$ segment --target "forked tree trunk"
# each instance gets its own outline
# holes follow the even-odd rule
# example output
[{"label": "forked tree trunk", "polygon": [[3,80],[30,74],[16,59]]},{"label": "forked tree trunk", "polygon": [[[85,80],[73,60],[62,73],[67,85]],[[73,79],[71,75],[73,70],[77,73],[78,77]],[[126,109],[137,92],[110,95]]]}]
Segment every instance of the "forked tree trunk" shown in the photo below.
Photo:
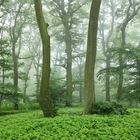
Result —
[{"label": "forked tree trunk", "polygon": [[92,3],[90,13],[89,26],[88,31],[88,35],[87,50],[86,55],[85,72],[84,89],[85,100],[84,109],[84,113],[87,114],[91,114],[92,110],[93,105],[94,107],[95,101],[95,90],[94,73],[95,65],[96,55],[97,37],[98,24],[98,20],[99,12],[100,8],[101,0],[92,0]]}]

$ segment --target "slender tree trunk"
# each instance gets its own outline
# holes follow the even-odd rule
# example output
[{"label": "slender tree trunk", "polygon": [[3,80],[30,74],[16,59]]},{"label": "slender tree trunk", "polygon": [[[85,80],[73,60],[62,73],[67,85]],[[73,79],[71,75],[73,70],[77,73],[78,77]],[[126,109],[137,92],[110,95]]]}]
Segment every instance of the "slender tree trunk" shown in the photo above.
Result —
[{"label": "slender tree trunk", "polygon": [[17,45],[13,42],[12,50],[13,64],[13,75],[14,73],[13,82],[15,87],[15,91],[14,104],[14,109],[17,110],[19,109],[19,105],[18,101],[19,103],[18,98],[18,60],[15,50],[15,45]]},{"label": "slender tree trunk", "polygon": [[80,76],[79,81],[80,81],[79,88],[79,101],[81,105],[82,103],[82,98],[83,92],[82,79],[82,61],[81,63],[82,59],[80,56],[79,61],[80,59],[79,70],[79,78]]},{"label": "slender tree trunk", "polygon": [[28,85],[27,81],[28,83],[29,74],[32,64],[33,60],[32,59],[27,69],[25,81],[24,79],[24,97],[23,102],[26,103],[26,94]]},{"label": "slender tree trunk", "polygon": [[92,113],[92,109],[95,103],[95,90],[94,73],[95,65],[96,55],[97,39],[98,21],[99,12],[100,8],[101,0],[93,0],[92,3],[90,13],[89,25],[88,32],[87,50],[86,55],[85,72],[84,89],[85,98],[84,111],[85,114],[89,114]]},{"label": "slender tree trunk", "polygon": [[110,57],[109,54],[106,58],[106,69],[107,67],[106,76],[106,101],[110,101],[110,72],[108,68],[110,68]]},{"label": "slender tree trunk", "polygon": [[[81,105],[82,103],[82,82],[81,77],[80,79],[79,92],[79,99]],[[81,68],[80,71],[80,77],[82,76],[81,72]]]},{"label": "slender tree trunk", "polygon": [[41,57],[42,56],[38,55],[36,60],[34,60],[34,66],[36,73],[35,78],[36,76],[36,87],[35,91],[37,99],[38,101],[40,90],[40,85],[41,81],[40,83],[41,80],[40,76],[41,78],[40,65],[40,59]]},{"label": "slender tree trunk", "polygon": [[37,95],[39,95],[40,87],[40,75],[39,68],[37,68],[36,71],[36,91]]},{"label": "slender tree trunk", "polygon": [[[5,72],[4,68],[5,66],[5,62],[3,61],[2,76],[2,83],[4,86],[5,82]],[[3,99],[3,95],[1,93],[0,98],[0,111],[1,109]],[[4,87],[3,86],[2,90],[3,88],[2,93],[4,93]],[[4,61],[4,58],[3,59]]]},{"label": "slender tree trunk", "polygon": [[0,110],[1,112],[2,105],[3,95],[0,95]]},{"label": "slender tree trunk", "polygon": [[[138,57],[136,61],[137,61],[137,69],[138,77],[136,77],[137,87],[137,93],[136,94],[140,93],[140,59]],[[138,104],[140,99],[140,97],[138,97],[136,102],[138,106]]]},{"label": "slender tree trunk", "polygon": [[119,76],[118,79],[119,77],[118,82],[117,96],[117,100],[119,103],[122,97],[123,81],[123,57],[120,51],[119,56],[119,68],[118,72]]},{"label": "slender tree trunk", "polygon": [[55,115],[54,112],[54,108],[51,97],[49,92],[49,88],[50,72],[50,37],[48,33],[46,24],[44,18],[42,10],[42,7],[41,0],[34,0],[36,16],[39,29],[42,41],[43,51],[43,60],[42,71],[41,84],[40,91],[39,102],[42,109],[43,113],[45,117],[51,117]]},{"label": "slender tree trunk", "polygon": [[[119,56],[119,66],[118,75],[119,73],[118,78],[118,83],[117,96],[117,100],[119,103],[122,97],[122,93],[123,94],[122,92],[123,88],[123,76],[124,78],[123,71],[123,62],[124,64],[123,59],[123,55],[121,51],[120,49]],[[124,24],[124,25],[121,29],[121,36],[122,40],[121,44],[121,48],[124,48],[126,44],[125,38],[126,38],[125,32],[126,26],[128,24]]]},{"label": "slender tree trunk", "polygon": [[40,82],[41,84],[40,79],[41,74],[39,68],[39,66],[40,68],[39,63],[38,64],[34,64],[34,65],[36,72],[36,90],[35,90],[37,101],[39,101],[39,97],[40,89]]}]

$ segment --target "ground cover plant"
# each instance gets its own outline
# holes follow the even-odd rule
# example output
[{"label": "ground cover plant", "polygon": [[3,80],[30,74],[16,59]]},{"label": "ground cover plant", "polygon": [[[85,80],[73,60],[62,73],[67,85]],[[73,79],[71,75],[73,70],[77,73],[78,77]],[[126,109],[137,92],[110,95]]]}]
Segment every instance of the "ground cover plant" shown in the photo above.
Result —
[{"label": "ground cover plant", "polygon": [[[70,109],[66,108],[67,109],[60,109],[59,114],[57,117],[51,118],[44,118],[41,112],[37,111],[25,113],[13,114],[15,115],[1,116],[0,119],[0,140],[60,140],[113,140],[139,140],[140,138],[140,110],[138,109],[133,109],[129,110],[130,114],[128,115],[84,115],[80,114],[81,110],[76,108],[75,110],[71,108]],[[76,111],[75,113],[74,115],[74,111]],[[72,111],[72,116],[71,114]]]},{"label": "ground cover plant", "polygon": [[123,105],[116,102],[111,102],[105,101],[107,102],[99,102],[95,103],[95,104],[92,111],[93,114],[105,114],[103,115],[108,114],[112,114],[121,115],[128,114],[127,108],[123,106]]}]

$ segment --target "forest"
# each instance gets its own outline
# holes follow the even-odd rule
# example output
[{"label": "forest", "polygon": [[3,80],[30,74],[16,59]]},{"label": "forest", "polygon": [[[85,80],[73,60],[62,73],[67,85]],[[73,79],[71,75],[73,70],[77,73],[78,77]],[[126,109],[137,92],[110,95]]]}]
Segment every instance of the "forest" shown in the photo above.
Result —
[{"label": "forest", "polygon": [[0,140],[93,140],[140,140],[140,47],[140,1],[138,0],[0,0]]}]

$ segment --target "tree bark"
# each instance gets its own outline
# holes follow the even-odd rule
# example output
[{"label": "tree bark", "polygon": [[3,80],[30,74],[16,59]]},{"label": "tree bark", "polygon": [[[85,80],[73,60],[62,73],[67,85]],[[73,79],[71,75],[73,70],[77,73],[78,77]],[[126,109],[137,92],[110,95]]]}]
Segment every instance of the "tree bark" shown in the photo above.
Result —
[{"label": "tree bark", "polygon": [[66,76],[67,94],[66,102],[66,106],[71,106],[72,104],[72,47],[71,40],[71,36],[68,24],[68,23],[67,19],[65,22],[67,23],[64,24],[65,32],[65,37],[66,51],[67,57]]},{"label": "tree bark", "polygon": [[18,92],[18,60],[15,50],[15,43],[13,43],[12,50],[13,64],[13,69],[14,73],[12,74],[14,74],[13,83],[14,81],[15,91],[14,104],[14,109],[17,110],[19,109],[18,100],[18,94],[17,96]]},{"label": "tree bark", "polygon": [[42,70],[41,85],[40,89],[39,102],[42,110],[45,117],[51,117],[55,115],[54,112],[54,108],[51,97],[49,93],[49,88],[50,72],[50,37],[48,33],[47,28],[43,14],[41,0],[34,0],[36,16],[37,21],[41,37],[42,41],[43,51],[43,61]]},{"label": "tree bark", "polygon": [[80,77],[79,82],[80,80],[79,87],[79,101],[81,105],[82,103],[82,95],[83,94],[82,90],[83,92],[82,87],[83,89],[82,82],[82,65],[81,61],[82,61],[80,56],[79,61],[80,59],[79,70],[79,79]]},{"label": "tree bark", "polygon": [[84,113],[86,114],[90,114],[92,113],[92,109],[95,103],[95,90],[94,73],[95,65],[96,55],[97,39],[98,21],[99,12],[100,8],[101,0],[93,0],[92,3],[90,13],[89,23],[88,32],[87,50],[86,55],[85,71],[84,88],[85,101],[84,108]]},{"label": "tree bark", "polygon": [[27,92],[28,82],[29,75],[33,61],[32,59],[29,65],[28,65],[25,77],[24,82],[24,92],[23,90],[24,95],[23,102],[26,103],[26,98],[27,94],[26,96]]},{"label": "tree bark", "polygon": [[106,58],[106,69],[107,67],[106,76],[106,83],[105,81],[106,89],[106,101],[110,101],[111,100],[110,95],[110,71],[107,69],[110,68],[110,56],[109,54]]}]

